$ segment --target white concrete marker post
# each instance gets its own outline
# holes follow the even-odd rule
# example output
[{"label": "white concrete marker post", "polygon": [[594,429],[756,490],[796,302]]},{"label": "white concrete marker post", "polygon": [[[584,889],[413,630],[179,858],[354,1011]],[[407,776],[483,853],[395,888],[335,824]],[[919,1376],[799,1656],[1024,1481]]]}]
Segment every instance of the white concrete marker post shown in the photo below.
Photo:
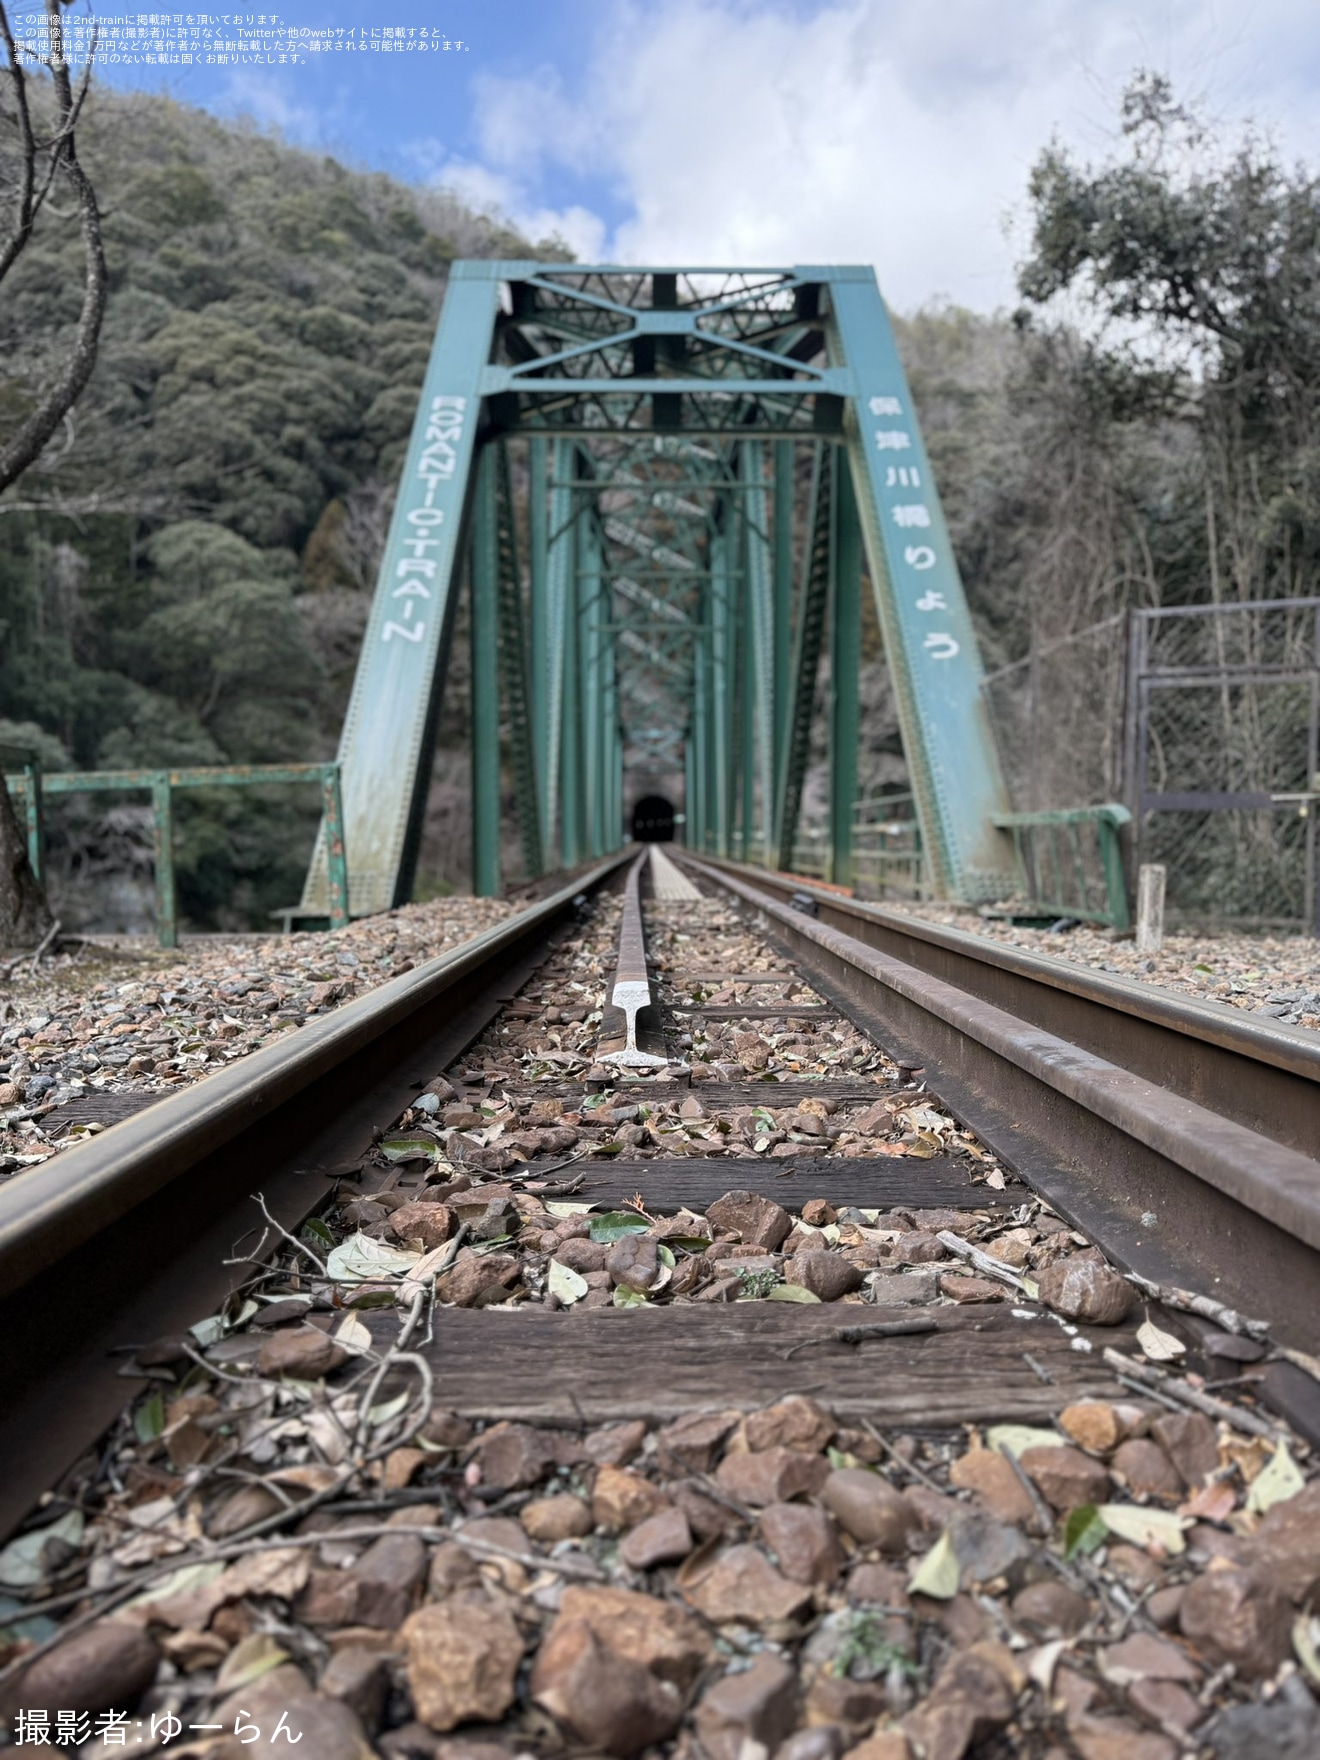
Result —
[{"label": "white concrete marker post", "polygon": [[1163,940],[1166,876],[1164,864],[1142,863],[1138,871],[1137,919],[1135,943],[1138,954],[1153,954],[1161,949]]}]

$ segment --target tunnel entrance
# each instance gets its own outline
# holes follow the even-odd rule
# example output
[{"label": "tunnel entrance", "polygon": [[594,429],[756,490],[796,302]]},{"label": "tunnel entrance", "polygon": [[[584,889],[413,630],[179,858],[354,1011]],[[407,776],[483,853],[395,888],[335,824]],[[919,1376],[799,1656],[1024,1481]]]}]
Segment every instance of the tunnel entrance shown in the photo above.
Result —
[{"label": "tunnel entrance", "polygon": [[640,799],[634,807],[632,817],[632,837],[635,842],[654,843],[673,841],[674,833],[674,809],[670,800],[658,795],[648,795]]}]

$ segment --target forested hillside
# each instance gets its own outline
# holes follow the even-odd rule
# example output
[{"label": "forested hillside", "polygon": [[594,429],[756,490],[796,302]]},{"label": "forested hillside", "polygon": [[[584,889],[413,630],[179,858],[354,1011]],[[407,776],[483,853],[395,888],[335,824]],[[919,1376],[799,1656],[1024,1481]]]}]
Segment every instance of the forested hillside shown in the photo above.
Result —
[{"label": "forested hillside", "polygon": [[[164,99],[95,91],[79,133],[79,150],[100,197],[112,287],[94,380],[59,440],[0,505],[0,737],[40,734],[46,763],[61,767],[283,761],[332,753],[395,475],[453,257],[565,255],[557,244],[534,245],[440,195],[361,173]],[[197,923],[238,923],[297,897],[314,813],[310,790],[255,802],[235,796],[184,802],[180,862],[185,911]],[[0,420],[14,418],[78,312],[80,265],[77,235],[47,214],[0,303]],[[104,802],[56,816],[66,868],[120,870],[142,844],[140,811],[104,816]]]}]

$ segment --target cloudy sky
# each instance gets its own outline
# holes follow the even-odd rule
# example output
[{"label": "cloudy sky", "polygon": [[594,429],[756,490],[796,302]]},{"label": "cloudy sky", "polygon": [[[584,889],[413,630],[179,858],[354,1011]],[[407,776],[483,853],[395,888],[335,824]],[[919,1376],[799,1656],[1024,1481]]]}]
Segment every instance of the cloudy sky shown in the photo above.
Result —
[{"label": "cloudy sky", "polygon": [[292,141],[415,180],[448,184],[539,234],[558,230],[585,260],[701,264],[875,263],[888,300],[902,311],[944,297],[985,311],[1013,303],[1013,264],[1025,249],[1025,185],[1032,161],[1053,135],[1085,155],[1103,155],[1113,138],[1118,96],[1135,66],[1156,67],[1230,127],[1254,118],[1290,156],[1320,163],[1320,3],[1308,0],[757,0],[287,0],[280,17],[291,26],[440,28],[463,48],[425,56],[365,53],[315,56],[308,67],[107,68],[115,83],[161,88],[225,114],[247,113]]}]

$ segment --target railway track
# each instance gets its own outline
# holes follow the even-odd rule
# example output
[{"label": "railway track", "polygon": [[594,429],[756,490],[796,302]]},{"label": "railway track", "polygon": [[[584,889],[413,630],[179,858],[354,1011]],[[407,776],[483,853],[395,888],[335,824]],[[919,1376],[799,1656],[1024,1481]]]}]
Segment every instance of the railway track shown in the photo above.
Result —
[{"label": "railway track", "polygon": [[0,1555],[2,1710],[125,1715],[131,1746],[227,1755],[241,1686],[271,1730],[287,1710],[320,1754],[459,1755],[451,1729],[519,1751],[666,1749],[734,1760],[749,1739],[792,1760],[833,1760],[866,1738],[868,1760],[979,1754],[1174,1760],[1239,1727],[1277,1747],[1287,1717],[1308,1730],[1306,1597],[1320,1577],[1320,1507],[1301,1486],[1320,1434],[1315,1375],[1320,1200],[1313,1036],[1035,957],[751,869],[658,852],[603,865],[473,941],[0,1189],[1,1517],[19,1545]]}]

